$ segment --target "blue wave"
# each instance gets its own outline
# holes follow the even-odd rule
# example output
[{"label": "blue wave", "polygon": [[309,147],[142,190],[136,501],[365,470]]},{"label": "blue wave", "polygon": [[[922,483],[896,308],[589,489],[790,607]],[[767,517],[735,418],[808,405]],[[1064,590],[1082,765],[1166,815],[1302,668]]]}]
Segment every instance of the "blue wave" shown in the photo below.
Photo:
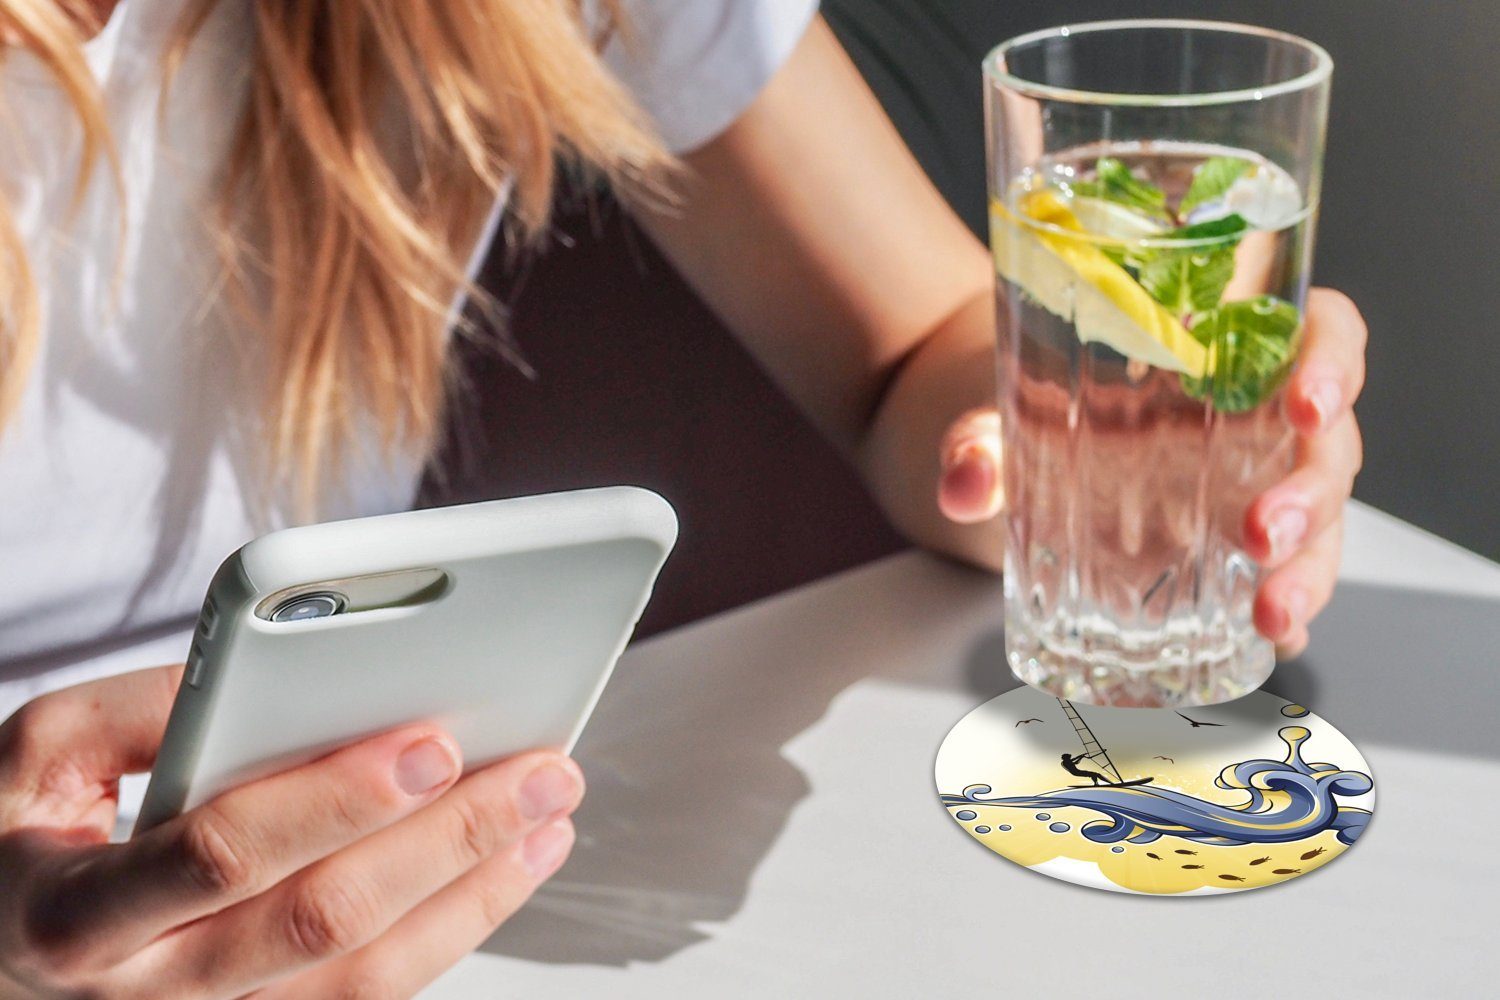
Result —
[{"label": "blue wave", "polygon": [[1214,845],[1269,844],[1303,840],[1331,828],[1341,843],[1351,845],[1365,829],[1371,815],[1368,811],[1339,804],[1333,796],[1360,796],[1374,788],[1371,776],[1325,763],[1305,764],[1298,751],[1310,733],[1303,727],[1287,727],[1278,732],[1288,747],[1287,760],[1252,759],[1227,766],[1215,780],[1217,787],[1248,792],[1248,801],[1239,806],[1227,806],[1169,789],[1149,786],[1062,789],[1037,795],[985,798],[994,790],[987,784],[970,785],[960,795],[942,794],[942,801],[951,808],[976,804],[1022,808],[1085,807],[1108,817],[1081,825],[1082,836],[1103,845],[1124,841],[1144,845],[1167,835]]}]

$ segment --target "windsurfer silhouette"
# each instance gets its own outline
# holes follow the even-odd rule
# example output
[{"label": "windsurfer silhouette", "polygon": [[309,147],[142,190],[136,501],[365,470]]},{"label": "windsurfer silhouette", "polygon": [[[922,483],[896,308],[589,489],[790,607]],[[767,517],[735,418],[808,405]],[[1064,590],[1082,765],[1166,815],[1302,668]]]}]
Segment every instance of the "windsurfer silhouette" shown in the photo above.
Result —
[{"label": "windsurfer silhouette", "polygon": [[1088,758],[1088,754],[1081,753],[1073,755],[1065,753],[1061,755],[1061,765],[1065,771],[1075,776],[1090,779],[1093,785],[1103,784],[1108,785],[1113,784],[1108,778],[1096,772],[1084,769],[1078,766],[1080,762]]}]

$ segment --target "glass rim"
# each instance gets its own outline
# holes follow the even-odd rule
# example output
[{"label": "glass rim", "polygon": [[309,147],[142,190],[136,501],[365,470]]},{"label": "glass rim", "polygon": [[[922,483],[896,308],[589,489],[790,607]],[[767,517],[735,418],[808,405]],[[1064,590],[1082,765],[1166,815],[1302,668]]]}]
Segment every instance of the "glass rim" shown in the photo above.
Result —
[{"label": "glass rim", "polygon": [[[989,52],[983,60],[983,70],[987,79],[1026,96],[1083,104],[1111,106],[1175,107],[1205,106],[1257,101],[1307,89],[1325,82],[1331,75],[1334,60],[1322,46],[1295,34],[1242,23],[1201,19],[1116,19],[1057,26],[1026,33],[1002,42]],[[1261,86],[1233,90],[1187,94],[1143,94],[1072,89],[1025,79],[998,68],[1006,54],[1022,46],[1053,38],[1067,38],[1077,34],[1107,31],[1163,28],[1207,30],[1287,42],[1311,54],[1314,63],[1310,70],[1290,79]]]}]

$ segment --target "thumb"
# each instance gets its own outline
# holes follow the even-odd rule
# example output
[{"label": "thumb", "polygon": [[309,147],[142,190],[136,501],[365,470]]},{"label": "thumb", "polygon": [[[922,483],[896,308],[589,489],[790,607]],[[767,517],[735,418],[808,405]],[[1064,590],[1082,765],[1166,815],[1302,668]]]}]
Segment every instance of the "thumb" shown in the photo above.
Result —
[{"label": "thumb", "polygon": [[966,524],[989,520],[998,514],[1003,504],[1003,486],[998,411],[991,406],[968,411],[953,422],[944,436],[940,449],[941,470],[938,488],[938,505],[943,514],[955,523]]},{"label": "thumb", "polygon": [[22,768],[66,759],[75,774],[86,780],[108,782],[123,775],[148,770],[154,762],[183,672],[181,664],[148,669],[101,679],[48,693],[23,706],[0,727],[0,756],[16,758]]}]

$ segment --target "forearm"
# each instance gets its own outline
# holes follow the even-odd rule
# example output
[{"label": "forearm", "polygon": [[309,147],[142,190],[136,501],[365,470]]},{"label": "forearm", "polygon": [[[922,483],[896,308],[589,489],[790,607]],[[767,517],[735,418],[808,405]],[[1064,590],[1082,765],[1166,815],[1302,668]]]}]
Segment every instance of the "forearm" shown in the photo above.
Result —
[{"label": "forearm", "polygon": [[[959,526],[938,509],[941,444],[955,417],[994,403],[993,273],[989,255],[927,179],[826,25],[817,20],[781,71],[730,129],[688,156],[674,212],[638,205],[637,216],[666,255],[827,438],[854,461],[897,526],[918,543],[975,563],[999,567],[1001,539],[994,525]],[[992,482],[998,474],[990,461],[982,474]],[[983,500],[962,516],[983,516]]]},{"label": "forearm", "polygon": [[937,505],[944,438],[954,421],[975,409],[995,405],[995,305],[989,289],[966,300],[914,348],[890,378],[855,457],[870,490],[897,528],[919,545],[999,571],[1003,554],[1003,534],[999,523],[993,519],[974,524],[959,524],[946,517]]}]

